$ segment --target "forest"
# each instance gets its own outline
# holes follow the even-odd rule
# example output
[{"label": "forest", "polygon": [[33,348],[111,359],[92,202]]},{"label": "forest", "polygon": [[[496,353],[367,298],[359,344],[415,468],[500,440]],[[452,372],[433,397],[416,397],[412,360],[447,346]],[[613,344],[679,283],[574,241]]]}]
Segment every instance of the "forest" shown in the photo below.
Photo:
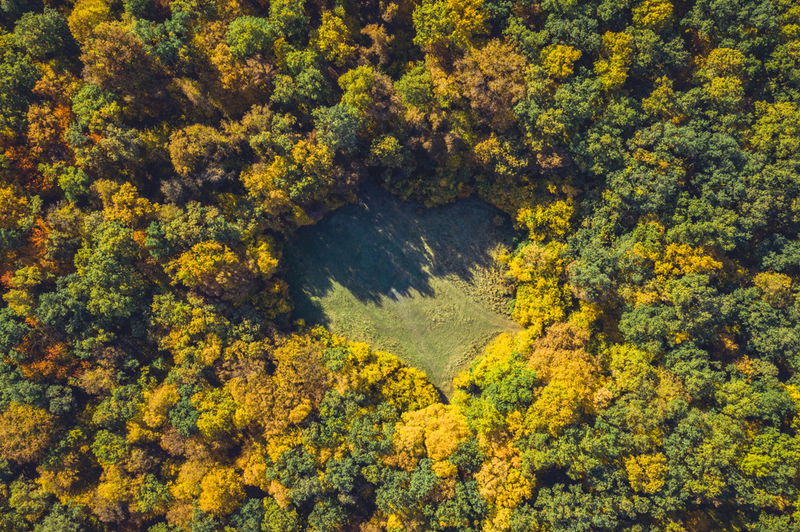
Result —
[{"label": "forest", "polygon": [[[800,3],[790,0],[0,0],[0,530],[44,532],[539,531],[788,531],[800,529],[800,23]],[[284,251],[300,232],[357,201],[367,185],[432,208],[475,197],[506,213],[522,236],[495,259],[513,296],[508,311],[518,327],[496,336],[454,380],[446,398],[423,371],[393,354],[296,318]]]}]

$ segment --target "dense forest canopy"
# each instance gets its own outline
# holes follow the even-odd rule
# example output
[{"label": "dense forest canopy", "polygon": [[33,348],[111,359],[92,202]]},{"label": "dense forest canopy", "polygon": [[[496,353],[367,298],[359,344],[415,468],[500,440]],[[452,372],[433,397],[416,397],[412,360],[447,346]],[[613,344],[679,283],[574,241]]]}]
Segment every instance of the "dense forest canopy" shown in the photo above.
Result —
[{"label": "dense forest canopy", "polygon": [[[109,530],[187,531],[628,530],[796,530],[800,519],[800,224],[800,4],[788,0],[0,0],[0,529],[45,532]],[[282,251],[300,229],[355,199],[366,181],[432,206],[475,195],[510,214],[526,239],[498,258],[515,293],[512,314],[521,331],[499,335],[456,381],[446,403],[423,372],[378,349],[293,321]]]}]

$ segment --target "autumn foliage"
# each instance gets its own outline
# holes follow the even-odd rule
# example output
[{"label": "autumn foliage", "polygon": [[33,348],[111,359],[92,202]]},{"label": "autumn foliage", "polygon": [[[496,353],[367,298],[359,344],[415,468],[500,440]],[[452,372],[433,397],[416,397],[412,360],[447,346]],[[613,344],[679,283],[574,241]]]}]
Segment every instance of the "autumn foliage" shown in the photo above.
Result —
[{"label": "autumn foliage", "polygon": [[[790,0],[601,1],[443,0],[335,0],[0,1],[0,530],[40,531],[551,530],[795,530],[800,517],[800,11]],[[294,321],[282,250],[299,228],[356,199],[367,182],[429,207],[475,195],[505,211],[518,229],[518,240],[497,259],[514,296],[508,312],[520,329],[497,337],[459,374],[447,399],[417,370],[387,352],[333,335],[320,326]]]}]

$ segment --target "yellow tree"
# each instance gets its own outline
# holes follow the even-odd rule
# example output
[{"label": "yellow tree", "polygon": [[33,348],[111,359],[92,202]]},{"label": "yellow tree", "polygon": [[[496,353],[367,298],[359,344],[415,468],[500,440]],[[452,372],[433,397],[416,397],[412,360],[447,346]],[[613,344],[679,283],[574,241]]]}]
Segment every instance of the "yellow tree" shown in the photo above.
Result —
[{"label": "yellow tree", "polygon": [[29,202],[27,198],[23,195],[21,191],[9,185],[4,185],[0,184],[0,229],[11,229],[19,226],[23,217],[30,214]]},{"label": "yellow tree", "polygon": [[324,57],[339,66],[342,66],[346,61],[352,57],[357,49],[353,42],[350,30],[340,14],[336,12],[327,11],[323,11],[320,24],[312,41],[314,45]]},{"label": "yellow tree", "polygon": [[166,271],[171,274],[174,284],[182,284],[190,288],[196,288],[207,295],[235,299],[244,294],[246,286],[249,280],[249,272],[238,256],[226,245],[216,241],[204,241],[197,244],[166,265]]},{"label": "yellow tree", "polygon": [[209,469],[200,482],[200,494],[198,500],[199,509],[214,515],[227,515],[239,507],[245,496],[241,475],[234,468],[217,465]]},{"label": "yellow tree", "polygon": [[453,406],[436,403],[419,410],[404,413],[401,422],[396,425],[393,441],[394,454],[387,458],[387,462],[407,470],[412,470],[422,458],[428,457],[434,461],[432,468],[439,477],[450,477],[456,474],[456,465],[448,461],[460,444],[468,438],[469,432],[465,421],[458,410]]},{"label": "yellow tree", "polygon": [[714,100],[721,103],[736,104],[743,98],[744,92],[742,81],[746,59],[745,55],[740,51],[736,49],[720,47],[712,50],[702,61],[699,75],[707,80],[705,87],[710,97]]},{"label": "yellow tree", "polygon": [[544,336],[533,342],[528,359],[528,365],[545,384],[538,397],[528,413],[526,421],[533,430],[542,427],[555,434],[565,426],[576,420],[581,413],[592,411],[594,395],[600,384],[600,365],[596,357],[589,352],[586,347],[589,340],[589,331],[568,323],[559,323],[550,327]]},{"label": "yellow tree", "polygon": [[599,77],[599,81],[606,90],[612,90],[621,87],[627,79],[629,70],[632,65],[633,49],[633,39],[628,33],[607,31],[603,34],[602,39],[601,57],[595,63],[595,71]]},{"label": "yellow tree", "polygon": [[541,334],[549,324],[563,320],[573,300],[566,281],[566,244],[562,241],[571,229],[571,220],[574,214],[574,206],[570,198],[537,203],[529,207],[521,208],[516,215],[517,222],[528,230],[530,241],[521,246],[513,253],[504,254],[499,258],[508,268],[507,275],[517,283],[517,295],[512,315],[517,322],[533,329],[536,334]]},{"label": "yellow tree", "polygon": [[25,463],[34,462],[40,459],[49,446],[55,430],[56,420],[50,413],[43,409],[30,405],[11,402],[0,415],[0,457],[19,463]]},{"label": "yellow tree", "polygon": [[552,44],[543,48],[540,53],[540,58],[542,66],[550,77],[558,79],[563,79],[569,76],[573,73],[573,65],[582,55],[581,51],[568,45],[556,44]]},{"label": "yellow tree", "polygon": [[[483,46],[471,48],[463,57],[455,62],[454,83],[453,87],[459,99],[465,99],[474,113],[474,119],[478,124],[487,125],[494,131],[501,133],[509,128],[514,122],[515,118],[513,108],[525,94],[525,84],[524,75],[527,64],[525,58],[511,45],[498,39],[493,39]],[[504,57],[503,61],[498,61],[497,57]]]},{"label": "yellow tree", "polygon": [[633,21],[635,25],[655,30],[658,30],[666,26],[669,21],[672,17],[674,8],[671,0],[645,0],[633,8]]},{"label": "yellow tree", "polygon": [[427,51],[442,47],[465,48],[471,46],[474,37],[486,32],[486,15],[483,4],[483,0],[424,0],[414,9],[413,18],[415,33],[414,42]]},{"label": "yellow tree", "polygon": [[109,3],[105,0],[78,0],[74,5],[70,14],[67,20],[69,29],[77,41],[82,42],[86,41],[95,27],[102,22],[110,20],[111,16]]},{"label": "yellow tree", "polygon": [[497,440],[486,440],[482,446],[484,452],[487,456],[480,469],[475,476],[479,492],[489,503],[490,511],[484,522],[483,530],[490,532],[497,532],[509,529],[511,514],[514,508],[531,496],[534,486],[533,480],[524,472],[521,454],[511,441],[505,438],[501,438]]},{"label": "yellow tree", "polygon": [[665,477],[668,469],[667,464],[667,458],[661,453],[643,454],[626,458],[624,462],[625,467],[631,488],[636,492],[650,494],[657,492],[665,484]]}]

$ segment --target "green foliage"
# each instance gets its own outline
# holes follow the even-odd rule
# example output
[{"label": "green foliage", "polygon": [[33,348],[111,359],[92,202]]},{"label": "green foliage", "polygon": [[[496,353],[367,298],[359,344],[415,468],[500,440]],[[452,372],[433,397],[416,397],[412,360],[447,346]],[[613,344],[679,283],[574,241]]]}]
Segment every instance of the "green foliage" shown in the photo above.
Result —
[{"label": "green foliage", "polygon": [[[543,530],[793,530],[800,519],[800,59],[800,9],[791,0],[541,0],[434,0],[378,2],[77,0],[72,2],[0,1],[4,29],[0,34],[0,530],[58,531]],[[416,203],[374,202],[379,186]],[[518,231],[505,228],[502,217],[470,195],[501,208]],[[499,229],[510,235],[502,249],[493,247]],[[460,200],[438,212],[424,208]],[[361,208],[371,216],[347,218]]]},{"label": "green foliage", "polygon": [[18,51],[14,45],[12,36],[4,34],[0,36],[0,133],[8,135],[18,131],[22,124],[27,106],[31,99],[31,90],[39,75],[37,69],[28,56]]},{"label": "green foliage", "polygon": [[269,3],[269,20],[280,35],[287,37],[300,37],[307,30],[308,18],[305,12],[305,2],[297,0],[275,0]]},{"label": "green foliage", "polygon": [[26,12],[17,22],[14,28],[13,38],[18,47],[31,55],[34,59],[43,60],[69,53],[74,44],[68,28],[66,18],[58,11],[47,6],[42,13]]},{"label": "green foliage", "polygon": [[348,152],[357,146],[357,135],[361,122],[358,111],[345,104],[339,104],[328,108],[318,108],[314,111],[315,125],[322,142],[335,151],[343,150]]},{"label": "green foliage", "polygon": [[69,201],[74,202],[89,195],[91,179],[82,169],[70,166],[66,166],[60,171],[57,180],[58,186],[62,189],[65,198]]},{"label": "green foliage", "polygon": [[79,282],[86,291],[87,298],[86,307],[88,312],[104,319],[127,319],[138,310],[138,303],[144,294],[145,286],[142,277],[131,265],[131,260],[137,253],[130,230],[115,223],[105,223],[96,229],[92,239],[79,250],[75,257],[75,265],[80,278]]},{"label": "green foliage", "polygon": [[188,60],[189,15],[181,12],[161,23],[156,23],[140,18],[134,31],[144,44],[148,52],[157,57],[162,64],[169,66],[174,66],[180,62]]},{"label": "green foliage", "polygon": [[113,464],[117,463],[126,456],[127,452],[123,438],[106,430],[101,430],[95,436],[92,446],[93,453],[102,464]]},{"label": "green foliage", "polygon": [[232,21],[227,31],[226,37],[228,45],[233,56],[239,59],[245,59],[256,54],[264,54],[269,51],[276,37],[276,31],[268,19],[250,16],[241,16]]}]

